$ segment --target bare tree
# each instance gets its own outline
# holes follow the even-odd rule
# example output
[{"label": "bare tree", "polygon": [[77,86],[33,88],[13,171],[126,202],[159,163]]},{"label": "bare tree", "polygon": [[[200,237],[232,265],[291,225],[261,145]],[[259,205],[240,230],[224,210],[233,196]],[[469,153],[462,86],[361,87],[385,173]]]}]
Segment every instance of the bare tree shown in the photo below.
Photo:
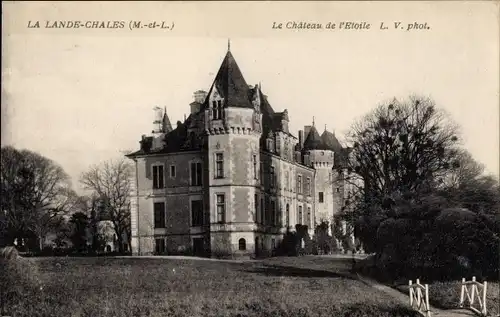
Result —
[{"label": "bare tree", "polygon": [[438,110],[433,101],[427,98],[411,97],[406,101],[401,102],[395,101],[382,105],[354,124],[347,138],[350,148],[349,157],[346,163],[339,172],[344,173],[347,185],[351,187],[350,196],[345,203],[345,211],[351,213],[350,218],[363,222],[361,237],[369,243],[375,243],[378,224],[387,217],[394,200],[402,197],[409,201],[417,201],[440,185],[449,172],[458,166],[458,128],[443,111]]},{"label": "bare tree", "polygon": [[15,238],[24,238],[32,233],[37,237],[39,249],[42,249],[45,238],[50,229],[54,227],[56,219],[70,210],[75,198],[75,194],[71,187],[70,178],[59,165],[53,161],[34,152],[26,150],[19,151],[10,146],[2,148],[1,163],[1,173],[2,193],[1,203],[8,232],[7,243],[12,244]]},{"label": "bare tree", "polygon": [[354,124],[352,131],[348,136],[349,140],[353,147],[351,158],[348,162],[348,170],[362,179],[363,188],[366,194],[380,196],[395,193],[425,191],[434,186],[456,165],[458,130],[445,113],[437,109],[431,99],[413,97],[407,102],[399,102],[395,100],[388,105],[382,105],[363,119]]},{"label": "bare tree", "polygon": [[484,166],[475,160],[472,156],[467,150],[462,149],[457,152],[456,157],[458,164],[453,167],[446,176],[443,180],[442,188],[451,189],[457,189],[471,181],[477,180],[483,175],[484,171]]},{"label": "bare tree", "polygon": [[123,159],[113,161],[107,161],[98,166],[93,166],[87,172],[83,173],[80,180],[86,189],[92,190],[101,199],[104,204],[106,215],[113,224],[119,246],[119,252],[123,252],[124,234],[130,237],[130,220],[129,197],[131,188],[130,185],[130,180],[132,169],[131,165]]}]

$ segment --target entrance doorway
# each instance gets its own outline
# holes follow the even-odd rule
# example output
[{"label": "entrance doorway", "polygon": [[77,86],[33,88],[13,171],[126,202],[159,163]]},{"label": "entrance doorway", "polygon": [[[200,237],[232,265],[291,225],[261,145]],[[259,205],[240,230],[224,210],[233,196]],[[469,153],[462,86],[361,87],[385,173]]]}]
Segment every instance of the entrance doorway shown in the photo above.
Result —
[{"label": "entrance doorway", "polygon": [[193,238],[193,252],[194,256],[203,256],[205,255],[204,244],[204,239],[202,238]]}]

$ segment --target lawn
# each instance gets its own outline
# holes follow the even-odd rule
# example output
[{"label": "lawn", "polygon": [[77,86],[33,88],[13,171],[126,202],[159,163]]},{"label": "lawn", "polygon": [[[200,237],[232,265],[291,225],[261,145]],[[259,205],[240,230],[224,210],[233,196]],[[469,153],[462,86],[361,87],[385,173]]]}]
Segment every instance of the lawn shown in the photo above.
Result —
[{"label": "lawn", "polygon": [[23,299],[10,309],[11,316],[69,316],[73,317],[122,316],[240,316],[354,316],[417,316],[412,311],[400,306],[389,296],[345,275],[349,266],[349,260],[336,260],[314,257],[274,258],[257,262],[235,263],[213,261],[139,258],[61,258],[23,259],[36,262],[43,289],[38,296]]}]

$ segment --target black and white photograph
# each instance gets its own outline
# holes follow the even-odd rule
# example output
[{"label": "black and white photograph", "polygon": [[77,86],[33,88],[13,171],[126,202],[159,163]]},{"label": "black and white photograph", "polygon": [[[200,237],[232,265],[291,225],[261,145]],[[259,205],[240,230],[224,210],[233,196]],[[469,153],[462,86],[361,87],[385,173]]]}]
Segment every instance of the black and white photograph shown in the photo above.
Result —
[{"label": "black and white photograph", "polygon": [[1,176],[0,241],[0,317],[379,317],[409,317],[500,316],[500,188],[499,184],[500,52],[500,1],[90,1],[3,1],[2,8]]}]

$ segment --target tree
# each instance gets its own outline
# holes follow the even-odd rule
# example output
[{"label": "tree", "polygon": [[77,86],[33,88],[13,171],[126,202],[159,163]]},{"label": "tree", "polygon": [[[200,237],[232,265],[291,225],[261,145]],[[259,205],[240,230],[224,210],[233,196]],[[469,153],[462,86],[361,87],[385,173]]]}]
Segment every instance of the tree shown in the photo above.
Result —
[{"label": "tree", "polygon": [[87,248],[87,231],[89,224],[89,219],[87,215],[81,212],[77,212],[72,215],[70,220],[70,224],[72,225],[71,239],[74,249],[80,252],[85,252]]},{"label": "tree", "polygon": [[448,189],[457,189],[465,185],[469,182],[477,179],[483,175],[484,171],[484,166],[475,160],[469,152],[463,149],[459,149],[456,154],[456,160],[458,164],[455,164],[450,170],[448,174],[443,180],[442,188]]},{"label": "tree", "polygon": [[408,101],[400,102],[395,100],[391,103],[381,105],[372,112],[354,124],[346,139],[352,145],[346,167],[347,173],[345,179],[354,189],[353,200],[346,201],[346,205],[351,205],[356,219],[356,234],[370,253],[377,250],[377,228],[383,220],[391,216],[395,199],[402,197],[409,201],[417,202],[440,184],[452,168],[458,165],[457,159],[458,147],[458,128],[447,117],[445,113],[437,109],[433,101],[425,98],[411,97]]},{"label": "tree", "polygon": [[86,189],[92,190],[99,198],[103,205],[105,215],[100,215],[106,217],[113,223],[113,227],[117,237],[118,246],[120,254],[124,251],[123,247],[124,241],[123,240],[125,233],[128,238],[130,237],[130,205],[129,201],[130,189],[130,180],[132,169],[131,165],[123,159],[113,161],[106,161],[100,165],[91,167],[87,172],[83,173],[80,180]]},{"label": "tree", "polygon": [[328,254],[332,252],[337,251],[337,247],[335,239],[329,233],[329,229],[330,225],[328,221],[323,221],[315,227],[315,231],[314,238],[319,252],[320,249],[322,254]]},{"label": "tree", "polygon": [[13,244],[15,238],[22,239],[34,235],[38,241],[38,248],[42,249],[45,238],[50,229],[57,224],[56,219],[70,210],[75,198],[75,194],[71,187],[70,178],[57,163],[37,153],[27,150],[18,150],[10,146],[1,148],[1,208],[5,215],[4,219],[7,235],[7,244]]}]

